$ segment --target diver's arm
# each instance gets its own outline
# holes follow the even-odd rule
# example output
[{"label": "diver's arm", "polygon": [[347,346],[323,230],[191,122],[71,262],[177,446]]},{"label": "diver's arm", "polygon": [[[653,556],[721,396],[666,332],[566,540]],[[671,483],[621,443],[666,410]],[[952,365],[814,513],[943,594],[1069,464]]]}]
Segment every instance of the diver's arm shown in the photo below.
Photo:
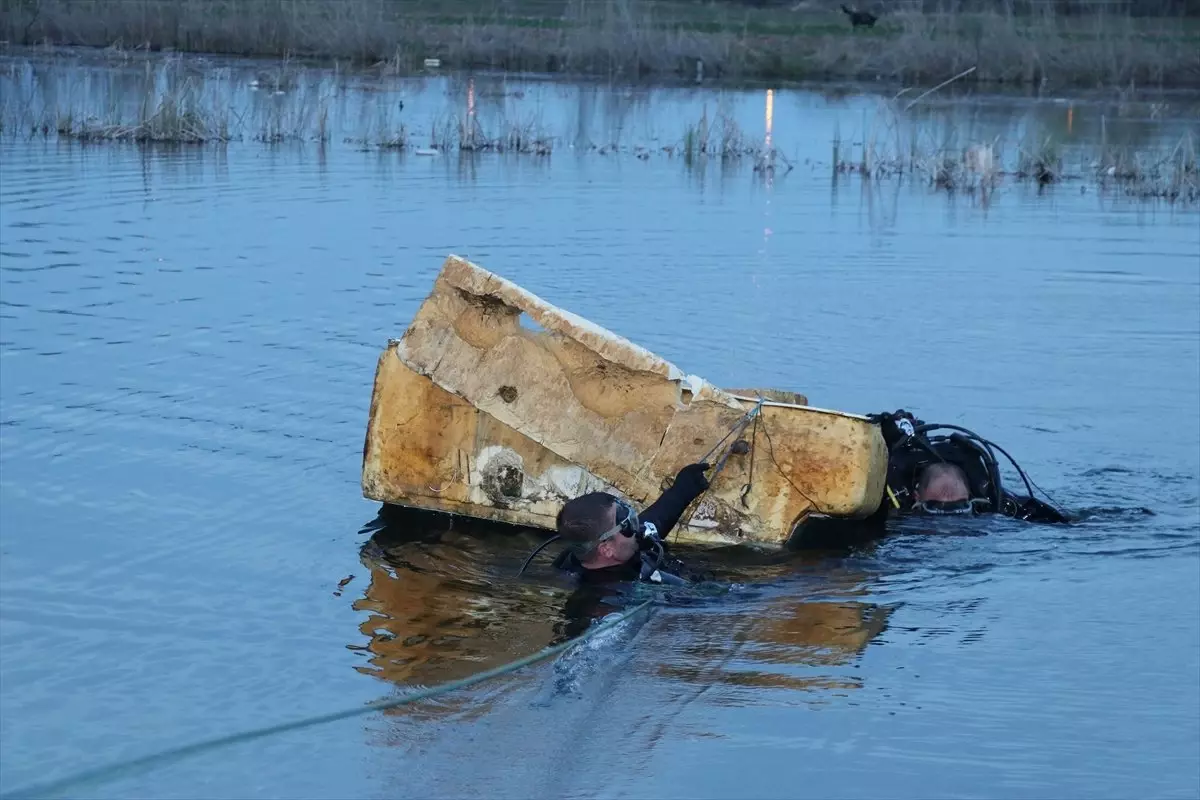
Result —
[{"label": "diver's arm", "polygon": [[686,466],[679,471],[673,484],[653,503],[639,515],[640,521],[652,523],[658,531],[659,537],[665,539],[689,504],[710,486],[704,472],[711,466],[705,462]]},{"label": "diver's arm", "polygon": [[1039,523],[1057,523],[1070,524],[1070,519],[1053,506],[1037,498],[1020,495],[1004,490],[1004,507],[1001,512],[1021,520]]}]

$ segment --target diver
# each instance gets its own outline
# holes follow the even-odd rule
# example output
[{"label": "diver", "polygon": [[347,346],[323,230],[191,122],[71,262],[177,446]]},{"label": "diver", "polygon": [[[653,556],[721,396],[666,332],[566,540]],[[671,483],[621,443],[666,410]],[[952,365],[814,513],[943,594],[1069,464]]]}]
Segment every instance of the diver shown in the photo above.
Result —
[{"label": "diver", "polygon": [[592,492],[568,501],[557,515],[556,526],[559,537],[567,542],[567,547],[554,562],[555,567],[572,574],[584,581],[610,581],[637,580],[676,585],[686,584],[696,579],[679,559],[672,557],[667,550],[666,539],[688,506],[710,487],[705,473],[711,465],[702,462],[684,466],[677,474],[671,486],[640,514],[624,499],[602,492]]},{"label": "diver", "polygon": [[632,602],[646,597],[645,591],[654,591],[659,601],[681,606],[712,602],[729,592],[733,585],[717,582],[714,573],[685,564],[667,551],[667,537],[691,503],[710,487],[707,461],[683,466],[668,489],[640,514],[626,500],[605,492],[591,492],[566,502],[556,519],[557,534],[534,551],[526,561],[522,571],[543,546],[560,539],[568,545],[553,563],[557,570],[575,584],[564,605],[555,643],[574,637],[608,614],[618,612]]},{"label": "diver", "polygon": [[[885,515],[893,511],[900,514],[956,515],[994,513],[1032,522],[1069,523],[1067,515],[1052,504],[1035,497],[1034,485],[1020,465],[1000,446],[960,426],[925,423],[901,408],[895,412],[869,415],[870,419],[879,424],[889,452],[886,486],[878,515]],[[1022,480],[1029,495],[1016,494],[1004,486],[999,469],[997,451],[1011,463]]]},{"label": "diver", "polygon": [[705,472],[711,465],[701,462],[682,467],[670,487],[653,503],[640,514],[624,499],[605,492],[591,492],[569,500],[559,511],[556,521],[557,535],[535,550],[522,568],[522,572],[541,549],[555,540],[564,540],[567,546],[554,562],[555,567],[577,578],[581,583],[598,582],[642,581],[670,585],[685,585],[708,577],[690,570],[678,559],[669,555],[666,538],[687,507],[710,487]]}]

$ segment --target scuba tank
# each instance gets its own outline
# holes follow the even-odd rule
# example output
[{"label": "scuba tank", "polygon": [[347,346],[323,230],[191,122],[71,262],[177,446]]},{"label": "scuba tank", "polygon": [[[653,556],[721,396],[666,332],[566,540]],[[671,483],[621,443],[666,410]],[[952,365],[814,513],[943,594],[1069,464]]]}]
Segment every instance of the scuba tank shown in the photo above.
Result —
[{"label": "scuba tank", "polygon": [[[1005,449],[966,428],[957,425],[925,423],[901,409],[891,414],[869,415],[879,425],[889,450],[889,459],[886,491],[890,502],[901,512],[941,515],[960,514],[997,513],[1024,520],[1067,523],[1068,516],[1055,506],[1036,498],[1033,484],[1023,469]],[[950,464],[963,471],[969,491],[970,498],[960,502],[940,503],[935,501],[917,502],[916,494],[920,476],[925,469],[936,463]],[[1012,465],[1028,490],[1028,497],[1020,497],[1005,489],[996,453],[1002,454]]]}]

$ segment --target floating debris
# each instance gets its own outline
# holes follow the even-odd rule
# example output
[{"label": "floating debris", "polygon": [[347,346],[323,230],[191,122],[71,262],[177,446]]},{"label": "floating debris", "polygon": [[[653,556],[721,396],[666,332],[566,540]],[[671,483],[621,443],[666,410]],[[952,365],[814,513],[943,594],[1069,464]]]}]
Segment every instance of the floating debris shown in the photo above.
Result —
[{"label": "floating debris", "polygon": [[377,363],[363,462],[363,494],[380,502],[552,529],[562,502],[590,490],[612,490],[640,504],[653,499],[679,468],[698,459],[763,401],[756,423],[694,511],[681,519],[672,537],[697,543],[781,546],[796,527],[815,514],[833,519],[861,518],[876,509],[883,491],[888,451],[877,426],[862,416],[814,408],[797,392],[721,389],[583,318],[553,306],[516,285],[461,258],[450,256],[401,340],[390,340]]}]

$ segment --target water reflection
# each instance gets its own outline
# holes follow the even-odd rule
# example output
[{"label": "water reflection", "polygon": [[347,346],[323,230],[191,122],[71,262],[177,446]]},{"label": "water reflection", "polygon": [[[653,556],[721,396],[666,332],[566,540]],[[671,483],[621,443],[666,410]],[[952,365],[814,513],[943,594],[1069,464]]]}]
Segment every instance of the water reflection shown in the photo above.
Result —
[{"label": "water reflection", "polygon": [[765,131],[764,149],[769,152],[772,147],[772,135],[774,112],[774,90],[769,89],[766,91],[765,118]]},{"label": "water reflection", "polygon": [[[704,689],[718,683],[726,687],[725,704],[760,701],[756,695],[740,693],[737,689],[770,688],[820,694],[861,689],[865,681],[857,669],[868,645],[887,629],[894,607],[870,602],[867,573],[841,572],[832,578],[814,577],[807,585],[788,578],[769,587],[770,597],[750,605],[744,604],[691,617],[668,618],[665,633],[681,643],[679,654],[659,666],[658,674]],[[706,633],[698,636],[694,626],[701,621]]]},{"label": "water reflection", "polygon": [[358,629],[369,640],[364,646],[368,664],[358,670],[401,685],[433,683],[458,679],[502,664],[545,647],[554,638],[567,591],[514,580],[520,556],[541,539],[516,529],[443,515],[390,508],[372,523],[373,533],[360,550],[360,559],[369,572],[364,595],[352,607],[367,614]]},{"label": "water reflection", "polygon": [[[367,659],[357,670],[402,686],[450,681],[496,667],[577,635],[599,619],[642,599],[639,586],[575,587],[550,567],[553,550],[519,579],[515,574],[528,551],[544,536],[505,525],[389,507],[367,529],[372,533],[359,554],[368,572],[366,589],[352,607],[367,615],[358,626],[367,643],[350,645]],[[662,614],[654,636],[680,643],[671,658],[662,661],[657,674],[691,684],[724,683],[735,686],[817,691],[843,691],[862,687],[862,679],[848,673],[871,641],[886,629],[892,609],[867,601],[869,574],[842,569],[830,572],[818,557],[796,553],[752,554],[729,550],[682,554],[693,563],[716,574],[721,584],[659,598],[664,608],[685,607],[699,616]],[[703,636],[693,629],[698,618],[703,621]]]},{"label": "water reflection", "polygon": [[[651,154],[660,159],[681,148],[688,132],[705,121],[717,138],[728,125],[737,140],[762,144],[764,153],[776,149],[794,163],[819,162],[829,169],[830,142],[839,137],[844,143],[843,156],[856,156],[863,147],[905,158],[915,149],[929,153],[960,150],[973,143],[994,143],[1005,160],[1047,138],[1063,144],[1065,157],[1072,157],[1071,147],[1103,143],[1134,149],[1172,147],[1187,132],[1197,133],[1195,98],[1116,96],[1036,101],[942,89],[911,108],[890,103],[891,95],[857,87],[743,91],[679,87],[605,85],[592,82],[569,85],[528,77],[518,79],[496,74],[403,77],[314,68],[294,62],[280,62],[264,67],[257,62],[197,57],[106,56],[75,51],[15,51],[1,60],[0,91],[5,132],[25,137],[35,128],[50,136],[64,120],[87,118],[133,120],[156,98],[185,89],[188,99],[236,137],[273,142],[322,141],[336,149],[349,141],[380,146],[407,136],[415,149],[443,136],[444,128],[484,132],[493,139],[517,129],[554,141],[556,151]],[[721,171],[750,168],[755,160],[719,160]],[[697,185],[705,188],[705,158],[687,165],[699,171]]]}]

